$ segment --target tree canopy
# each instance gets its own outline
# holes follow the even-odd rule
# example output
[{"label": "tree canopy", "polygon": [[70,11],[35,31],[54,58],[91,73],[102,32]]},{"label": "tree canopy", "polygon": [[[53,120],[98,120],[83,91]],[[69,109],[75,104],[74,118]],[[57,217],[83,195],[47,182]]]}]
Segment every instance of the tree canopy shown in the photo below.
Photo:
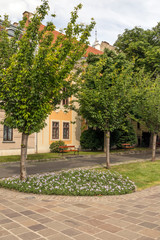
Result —
[{"label": "tree canopy", "polygon": [[114,45],[115,46],[117,51],[121,51],[126,54],[126,55],[129,60],[134,60],[135,62],[135,68],[141,69],[143,66],[147,73],[149,72],[153,74],[154,73],[155,73],[154,77],[158,75],[160,72],[160,21],[156,26],[151,29],[145,30],[144,29],[140,27],[136,27],[130,30],[126,29],[123,34],[119,35]]}]

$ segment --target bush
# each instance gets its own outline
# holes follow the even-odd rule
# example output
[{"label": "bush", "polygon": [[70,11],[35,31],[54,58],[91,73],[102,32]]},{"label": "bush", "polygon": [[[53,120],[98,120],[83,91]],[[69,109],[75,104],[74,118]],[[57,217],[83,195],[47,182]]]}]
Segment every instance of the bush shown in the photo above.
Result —
[{"label": "bush", "polygon": [[121,144],[126,143],[130,143],[132,145],[137,143],[137,139],[136,134],[133,128],[133,126],[128,120],[126,123],[125,130],[120,129],[114,130],[111,134],[111,147],[116,145],[119,148],[121,148]]},{"label": "bush", "polygon": [[55,153],[59,153],[59,146],[65,146],[65,145],[64,141],[60,140],[61,141],[56,141],[50,144],[50,152]]},{"label": "bush", "polygon": [[90,129],[84,131],[84,133],[83,131],[80,138],[80,142],[82,149],[91,149],[92,151],[96,150],[100,148],[103,149],[104,143],[104,133],[101,131],[97,129],[98,130],[95,130],[91,128],[88,128]]}]

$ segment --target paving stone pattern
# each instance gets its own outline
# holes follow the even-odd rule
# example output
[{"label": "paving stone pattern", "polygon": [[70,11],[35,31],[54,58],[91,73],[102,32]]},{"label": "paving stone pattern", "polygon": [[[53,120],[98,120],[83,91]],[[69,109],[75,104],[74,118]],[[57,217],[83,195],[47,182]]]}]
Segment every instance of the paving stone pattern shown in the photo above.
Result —
[{"label": "paving stone pattern", "polygon": [[21,193],[4,189],[0,189],[0,240],[16,240],[20,239],[27,240],[40,240],[44,239],[51,240],[121,240],[126,239],[135,240],[151,240],[155,239],[160,240],[160,185],[152,188],[126,195],[118,196],[90,197],[78,197],[56,196],[47,196]]}]

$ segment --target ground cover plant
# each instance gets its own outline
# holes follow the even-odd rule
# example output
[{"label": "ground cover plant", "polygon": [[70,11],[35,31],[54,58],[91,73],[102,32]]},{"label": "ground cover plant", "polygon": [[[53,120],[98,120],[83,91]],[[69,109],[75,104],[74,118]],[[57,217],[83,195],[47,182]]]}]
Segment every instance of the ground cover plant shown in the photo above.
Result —
[{"label": "ground cover plant", "polygon": [[9,178],[0,180],[0,187],[18,190],[18,191],[31,193],[42,194],[66,195],[81,196],[86,196],[117,195],[130,193],[135,191],[135,185],[128,177],[124,177],[116,172],[112,172],[108,170],[104,172],[105,171],[93,170],[85,170],[79,169],[77,170],[73,170],[63,171],[59,173],[46,174],[40,175],[29,176],[26,180],[22,180],[18,177]]}]

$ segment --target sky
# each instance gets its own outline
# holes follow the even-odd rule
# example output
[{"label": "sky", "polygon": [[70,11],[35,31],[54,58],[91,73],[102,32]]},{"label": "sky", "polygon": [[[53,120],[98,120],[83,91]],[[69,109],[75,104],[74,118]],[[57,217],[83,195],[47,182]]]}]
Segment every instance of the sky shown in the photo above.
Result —
[{"label": "sky", "polygon": [[[96,28],[92,31],[90,39],[90,45],[94,44],[95,38],[95,32],[97,32],[97,38],[99,42],[105,41],[113,45],[117,39],[118,35],[123,33],[125,29],[131,29],[136,26],[141,27],[145,29],[150,29],[155,26],[160,22],[160,0],[48,0],[50,7],[50,12],[46,19],[43,23],[44,25],[48,21],[52,20],[55,25],[57,30],[61,29],[65,27],[70,18],[70,12],[73,11],[74,7],[81,3],[83,4],[83,8],[79,12],[79,17],[78,22],[80,23],[89,24],[92,17],[96,22]],[[17,22],[22,19],[22,12],[27,11],[34,13],[37,6],[41,5],[41,0],[0,0],[0,15],[8,14],[10,19],[12,23]],[[56,18],[49,17],[52,13],[56,14]]]}]

